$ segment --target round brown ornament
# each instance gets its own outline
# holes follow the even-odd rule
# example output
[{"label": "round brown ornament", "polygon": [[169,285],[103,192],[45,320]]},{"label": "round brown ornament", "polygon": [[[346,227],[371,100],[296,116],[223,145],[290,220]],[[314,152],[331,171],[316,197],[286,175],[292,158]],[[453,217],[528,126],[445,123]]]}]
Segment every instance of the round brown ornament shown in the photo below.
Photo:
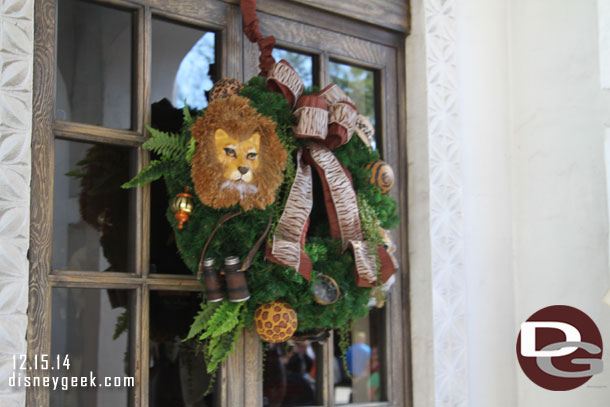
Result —
[{"label": "round brown ornament", "polygon": [[377,160],[367,165],[366,168],[371,170],[371,183],[375,184],[381,189],[384,194],[388,192],[392,189],[394,182],[394,173],[390,165],[385,162],[381,160]]},{"label": "round brown ornament", "polygon": [[210,91],[208,95],[210,102],[216,100],[232,96],[237,96],[240,92],[244,85],[240,82],[234,79],[230,78],[225,78],[216,82]]},{"label": "round brown ornament", "polygon": [[291,338],[296,331],[298,324],[298,320],[296,312],[291,306],[286,303],[274,301],[260,306],[256,310],[254,319],[257,332],[261,339],[267,342],[274,343],[284,342]]}]

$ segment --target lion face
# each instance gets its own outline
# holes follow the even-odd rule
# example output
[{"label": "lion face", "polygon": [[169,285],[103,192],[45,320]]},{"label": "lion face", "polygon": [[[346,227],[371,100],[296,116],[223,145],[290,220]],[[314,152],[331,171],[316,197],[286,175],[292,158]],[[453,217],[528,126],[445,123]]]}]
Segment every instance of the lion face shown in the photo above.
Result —
[{"label": "lion face", "polygon": [[254,208],[263,209],[275,201],[275,192],[282,182],[287,155],[275,131],[275,123],[270,119],[259,114],[249,103],[249,99],[239,96],[233,96],[215,100],[209,104],[203,117],[199,118],[192,128],[192,133],[197,143],[196,151],[193,157],[191,175],[195,185],[195,190],[203,204],[216,208],[229,207],[238,204],[245,210]]},{"label": "lion face", "polygon": [[255,133],[242,142],[228,135],[223,129],[219,128],[214,133],[217,157],[224,167],[224,175],[226,179],[234,183],[250,183],[253,178],[253,173],[259,165],[260,133]]}]

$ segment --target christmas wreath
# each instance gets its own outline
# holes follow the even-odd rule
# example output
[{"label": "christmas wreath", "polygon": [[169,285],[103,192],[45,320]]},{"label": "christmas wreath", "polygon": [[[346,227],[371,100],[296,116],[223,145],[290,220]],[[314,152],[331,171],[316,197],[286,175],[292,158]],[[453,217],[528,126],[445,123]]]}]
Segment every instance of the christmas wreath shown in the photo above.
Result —
[{"label": "christmas wreath", "polygon": [[286,61],[275,62],[271,56],[274,39],[260,35],[253,1],[241,1],[245,32],[261,49],[261,74],[243,85],[232,79],[219,80],[211,91],[207,108],[192,115],[186,106],[183,112],[184,125],[180,134],[172,134],[149,128],[151,136],[142,146],[159,156],[123,187],[143,186],[163,177],[167,187],[169,204],[166,216],[174,231],[178,250],[187,267],[200,278],[204,294],[200,310],[192,324],[187,338],[199,341],[202,345],[209,373],[213,373],[232,349],[242,327],[254,326],[263,340],[280,343],[294,336],[312,336],[321,331],[344,327],[351,321],[366,316],[372,292],[387,282],[398,266],[390,252],[387,230],[396,227],[399,221],[395,201],[386,194],[393,182],[391,169],[367,143],[373,128],[358,114],[349,97],[335,85],[306,91],[298,75]]}]

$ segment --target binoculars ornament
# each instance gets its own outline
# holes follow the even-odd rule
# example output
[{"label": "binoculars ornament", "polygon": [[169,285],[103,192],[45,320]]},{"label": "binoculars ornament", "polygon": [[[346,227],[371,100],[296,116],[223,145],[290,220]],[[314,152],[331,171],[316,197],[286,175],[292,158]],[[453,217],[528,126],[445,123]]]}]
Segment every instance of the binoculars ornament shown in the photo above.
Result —
[{"label": "binoculars ornament", "polygon": [[248,300],[250,296],[248,289],[244,271],[240,270],[240,259],[236,256],[230,256],[225,259],[224,265],[220,271],[214,267],[215,258],[205,258],[203,264],[203,271],[206,293],[207,302],[217,302],[222,301],[225,297],[225,284],[228,295],[229,302],[240,302]]}]

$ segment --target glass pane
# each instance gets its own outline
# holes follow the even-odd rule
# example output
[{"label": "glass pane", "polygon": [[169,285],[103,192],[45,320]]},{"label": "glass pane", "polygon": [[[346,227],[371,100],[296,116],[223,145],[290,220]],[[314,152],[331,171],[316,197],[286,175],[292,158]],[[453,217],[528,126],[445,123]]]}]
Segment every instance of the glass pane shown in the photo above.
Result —
[{"label": "glass pane", "polygon": [[313,57],[310,55],[294,52],[279,48],[274,48],[272,55],[277,62],[283,59],[289,62],[300,76],[306,88],[309,88],[313,86]]},{"label": "glass pane", "polygon": [[[150,273],[192,275],[191,271],[187,268],[178,251],[174,231],[167,219],[169,199],[165,181],[161,179],[150,183],[150,236],[149,240],[150,248]],[[183,114],[180,109],[174,108],[168,100],[152,104],[151,114],[151,126],[156,129],[171,133],[177,133],[181,131]]]},{"label": "glass pane", "polygon": [[[216,405],[214,388],[211,376],[207,374],[205,361],[202,353],[198,351],[196,342],[192,341],[186,342],[181,341],[187,334],[194,317],[200,308],[201,297],[199,293],[174,291],[150,291],[150,360],[149,407],[210,407]],[[206,391],[212,383],[212,387],[209,394],[205,395]]]},{"label": "glass pane", "polygon": [[214,32],[207,32],[201,29],[173,23],[155,17],[152,22],[152,86],[151,101],[158,102],[165,98],[175,107],[182,108],[185,103],[192,109],[201,109],[207,106],[206,92],[211,89],[214,81],[218,79],[217,74],[215,48],[216,36]]},{"label": "glass pane", "polygon": [[375,308],[370,311],[368,316],[359,320],[355,321],[350,337],[350,344],[344,361],[339,346],[339,336],[335,331],[335,404],[343,404],[384,400],[385,366],[383,355],[385,350],[382,333],[384,329],[384,310]]},{"label": "glass pane", "polygon": [[[50,368],[51,376],[58,382],[56,390],[51,387],[50,407],[110,406],[115,407],[127,407],[134,390],[133,368],[134,363],[132,350],[134,341],[129,315],[133,313],[134,292],[125,290],[105,289],[54,288],[52,292],[52,331]],[[74,378],[77,378],[78,385],[74,386]]]},{"label": "glass pane", "polygon": [[[162,131],[178,133],[181,131],[183,114],[181,110],[185,103],[192,109],[201,109],[207,106],[206,92],[210,90],[217,78],[215,61],[216,33],[174,23],[158,18],[153,18],[152,25],[152,89],[151,126]],[[167,191],[163,179],[151,183],[151,197],[150,272],[162,274],[191,274],[180,257],[175,242],[174,233],[166,218],[168,203]]]},{"label": "glass pane", "polygon": [[318,363],[322,363],[321,352],[321,347],[317,342],[303,341],[290,341],[284,343],[274,344],[266,344],[264,348],[265,355],[264,359],[263,382],[263,407],[278,407],[318,405],[317,401],[320,400],[320,390],[323,385],[322,376],[322,369],[318,367]]},{"label": "glass pane", "polygon": [[108,145],[55,139],[55,166],[53,236],[53,269],[60,270],[105,271],[130,271],[132,262],[133,250],[129,250],[133,237],[135,222],[132,214],[134,190],[121,189],[122,184],[130,179],[130,169],[135,161],[134,152],[129,148]]},{"label": "glass pane", "polygon": [[[331,61],[329,64],[330,78],[331,82],[340,86],[353,101],[360,114],[368,118],[373,126],[378,130],[378,112],[376,106],[379,89],[376,90],[375,71],[361,68],[346,64]],[[379,132],[380,131],[376,131],[376,141],[372,143],[374,150],[380,141]]]},{"label": "glass pane", "polygon": [[132,105],[132,13],[83,1],[73,0],[59,0],[58,5],[57,40],[56,119],[123,129],[131,129]]}]

